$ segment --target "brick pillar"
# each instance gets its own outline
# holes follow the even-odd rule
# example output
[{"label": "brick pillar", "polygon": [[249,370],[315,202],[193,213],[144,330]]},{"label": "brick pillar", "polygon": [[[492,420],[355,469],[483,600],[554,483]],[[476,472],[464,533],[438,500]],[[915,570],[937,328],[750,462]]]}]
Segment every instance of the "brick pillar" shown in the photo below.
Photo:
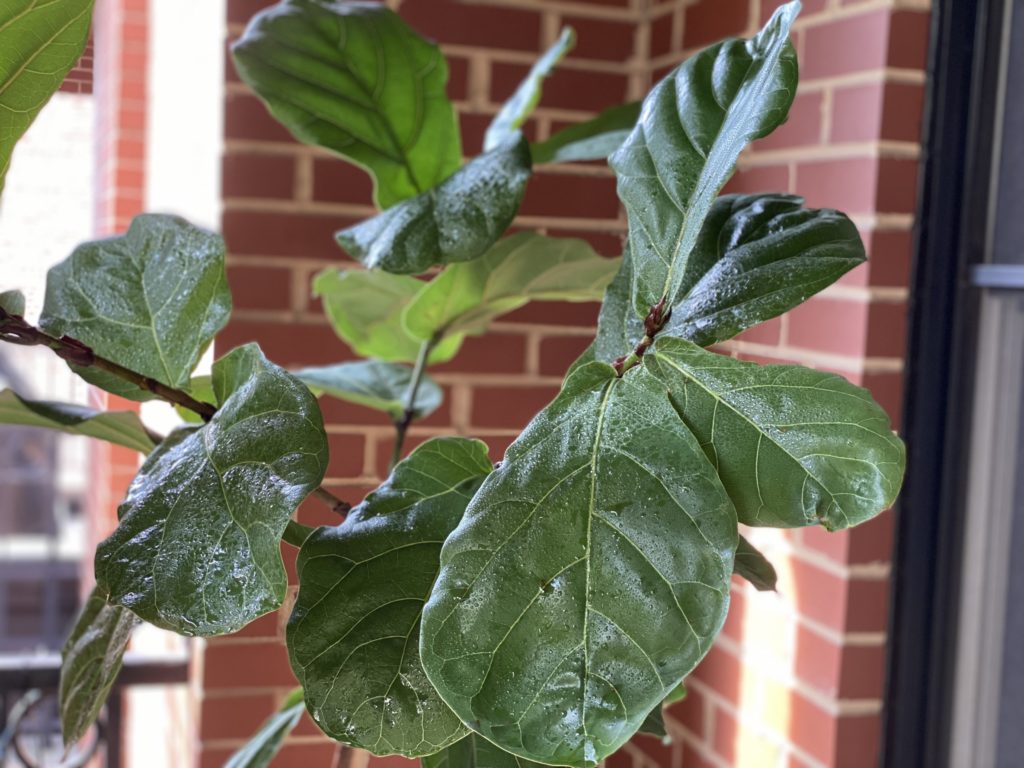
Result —
[{"label": "brick pillar", "polygon": [[[864,233],[873,260],[789,317],[769,323],[726,345],[728,353],[765,362],[793,361],[838,372],[870,388],[896,419],[901,380],[903,331],[926,40],[927,0],[805,0],[805,13],[796,27],[804,77],[789,124],[745,155],[732,191],[799,191],[810,204],[848,210]],[[619,768],[714,766],[867,766],[877,754],[891,522],[887,515],[852,534],[829,535],[811,529],[759,539],[781,571],[779,595],[760,595],[737,583],[727,630],[692,680],[691,696],[670,714],[674,746],[641,736],[609,762]],[[778,4],[777,0],[413,0],[392,3],[417,30],[440,41],[452,67],[449,93],[459,108],[466,154],[478,153],[485,124],[565,23],[579,32],[579,46],[546,84],[543,104],[524,129],[534,139],[643,92],[688,53],[727,34],[752,34]],[[343,262],[332,232],[372,214],[369,181],[362,172],[318,150],[295,144],[228,67],[226,88],[223,224],[236,309],[232,323],[217,341],[221,350],[256,339],[272,359],[286,366],[325,364],[353,357],[328,327],[308,288],[314,272]],[[597,305],[534,304],[500,319],[487,337],[469,339],[459,357],[433,371],[447,394],[444,408],[412,429],[412,444],[440,433],[481,436],[497,458],[528,420],[556,392],[566,368],[592,337]],[[233,636],[211,640],[206,649],[201,734],[202,766],[220,766],[294,684],[282,643],[289,606]],[[608,257],[620,254],[626,225],[608,168],[595,164],[541,168],[531,182],[517,224],[553,234],[584,237]],[[333,453],[326,484],[346,499],[359,500],[385,473],[392,429],[384,417],[326,399],[322,402]],[[289,740],[276,766],[330,765],[334,749],[307,719]],[[228,0],[230,38],[269,0]],[[299,513],[308,525],[332,522],[315,506]],[[376,768],[412,765],[390,757],[371,761]]]}]

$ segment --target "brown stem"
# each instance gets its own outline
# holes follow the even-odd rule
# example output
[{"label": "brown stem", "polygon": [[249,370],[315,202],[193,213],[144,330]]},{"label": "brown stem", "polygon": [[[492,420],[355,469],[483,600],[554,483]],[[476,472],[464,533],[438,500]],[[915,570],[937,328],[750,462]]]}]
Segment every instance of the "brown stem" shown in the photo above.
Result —
[{"label": "brown stem", "polygon": [[644,321],[645,334],[631,354],[617,358],[612,364],[618,377],[622,377],[626,371],[638,364],[649,347],[653,344],[655,337],[669,320],[672,312],[671,308],[666,309],[666,298],[664,297],[652,306]]},{"label": "brown stem", "polygon": [[[0,307],[0,341],[28,346],[45,346],[63,359],[80,367],[89,367],[104,371],[147,391],[166,401],[197,413],[207,423],[218,410],[215,406],[195,399],[186,392],[168,386],[95,354],[93,350],[82,342],[69,336],[55,337],[30,324],[22,316],[10,314]],[[344,517],[351,508],[351,504],[340,499],[322,487],[318,487],[312,495],[328,505],[334,512]]]}]

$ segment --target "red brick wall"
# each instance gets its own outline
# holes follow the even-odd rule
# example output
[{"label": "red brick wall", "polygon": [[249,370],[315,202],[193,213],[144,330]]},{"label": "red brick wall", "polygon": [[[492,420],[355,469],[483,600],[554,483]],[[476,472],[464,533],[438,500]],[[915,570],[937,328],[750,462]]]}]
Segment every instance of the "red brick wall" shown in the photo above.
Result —
[{"label": "red brick wall", "polygon": [[[790,123],[743,158],[733,190],[801,192],[811,203],[848,210],[862,228],[873,260],[791,316],[749,332],[728,346],[729,353],[766,361],[790,360],[832,370],[870,387],[895,417],[898,404],[923,71],[927,0],[808,0],[796,34],[805,76]],[[671,713],[674,747],[641,737],[613,762],[624,767],[715,765],[866,766],[875,760],[882,685],[890,523],[888,516],[851,534],[829,535],[813,530],[771,536],[763,542],[780,569],[779,595],[760,595],[738,584],[725,635],[694,677],[691,696]],[[535,139],[623,99],[633,99],[693,48],[728,34],[753,32],[777,3],[771,0],[405,0],[399,10],[417,29],[440,40],[451,63],[450,94],[460,109],[466,153],[477,153],[487,121],[564,22],[577,27],[580,45],[548,83],[542,106],[525,129]],[[308,288],[313,273],[343,260],[331,233],[370,214],[370,184],[361,172],[319,151],[293,143],[227,65],[223,230],[229,246],[229,275],[236,302],[235,319],[218,341],[221,349],[256,339],[282,365],[324,364],[353,357],[328,327]],[[496,458],[530,417],[555,393],[565,369],[591,338],[596,306],[538,304],[501,319],[484,339],[470,339],[457,359],[434,370],[446,393],[446,407],[411,430],[414,441],[438,434],[469,434],[488,440]],[[232,637],[211,640],[206,646],[201,744],[202,766],[220,766],[294,684],[281,642],[288,606]],[[543,168],[532,181],[518,223],[553,234],[583,236],[608,256],[620,254],[625,222],[614,195],[614,178],[603,166]],[[387,421],[352,406],[323,401],[333,451],[326,484],[345,499],[358,500],[385,472],[392,430]],[[275,766],[329,765],[334,750],[307,720],[293,736]],[[266,0],[228,0],[229,37],[235,37]],[[300,516],[309,524],[331,522],[318,507],[305,507]]]}]

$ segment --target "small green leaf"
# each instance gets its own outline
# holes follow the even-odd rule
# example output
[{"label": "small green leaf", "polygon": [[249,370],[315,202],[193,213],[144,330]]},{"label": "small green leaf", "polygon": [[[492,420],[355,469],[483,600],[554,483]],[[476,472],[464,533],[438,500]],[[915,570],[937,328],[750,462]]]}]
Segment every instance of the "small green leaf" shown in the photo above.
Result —
[{"label": "small green leaf", "polygon": [[100,439],[148,454],[155,446],[155,442],[135,412],[104,412],[71,403],[26,400],[11,390],[0,390],[0,423],[47,428],[67,433]]},{"label": "small green leaf", "polygon": [[799,11],[799,2],[790,2],[777,10],[763,30],[750,41],[731,39],[708,48],[693,56],[657,85],[645,99],[640,121],[609,161],[618,176],[618,193],[628,212],[630,246],[634,260],[633,305],[642,318],[663,297],[673,307],[678,301],[687,263],[716,195],[732,174],[740,153],[749,142],[767,135],[786,119],[798,82],[796,53],[788,38],[790,27]]},{"label": "small green leaf", "polygon": [[2,192],[14,147],[83,53],[89,33],[94,0],[52,0],[46,3],[35,0],[9,0],[0,7],[0,78],[0,192]]},{"label": "small green leaf", "polygon": [[593,363],[580,368],[567,380],[560,395],[530,423],[480,489],[442,549],[440,572],[424,612],[420,651],[427,675],[449,706],[486,739],[521,757],[553,765],[592,766],[618,749],[705,654],[725,620],[737,533],[735,512],[710,463],[665,396],[665,386],[639,365],[619,379],[609,365]]},{"label": "small green leaf", "polygon": [[9,290],[0,292],[0,308],[12,315],[20,316],[24,316],[26,309],[26,302],[24,294],[19,290]]},{"label": "small green leaf", "polygon": [[177,430],[151,454],[132,483],[119,511],[120,523],[116,531],[97,548],[96,578],[112,603],[125,606],[150,623],[187,635],[208,636],[233,632],[282,603],[288,583],[278,546],[288,520],[301,501],[321,482],[327,465],[327,442],[315,398],[301,382],[268,361],[254,344],[235,349],[213,365],[213,385],[220,408],[206,426]]},{"label": "small green leaf", "polygon": [[618,260],[601,258],[585,241],[565,238],[552,238],[523,232],[500,241],[482,257],[474,261],[450,266],[420,290],[406,308],[403,318],[406,329],[415,337],[422,340],[456,334],[482,334],[495,317],[519,308],[531,301],[599,301],[618,265]]},{"label": "small green leaf", "polygon": [[239,76],[263,99],[272,113],[298,140],[334,151],[367,170],[375,178],[375,200],[382,209],[431,189],[458,170],[462,157],[460,136],[454,108],[445,94],[449,68],[438,47],[417,35],[394,12],[379,4],[317,0],[285,0],[256,15],[232,50]]},{"label": "small green leaf", "polygon": [[688,691],[684,683],[681,683],[666,696],[663,702],[663,706],[670,706],[685,699],[688,693]]},{"label": "small green leaf", "polygon": [[660,701],[651,711],[640,727],[638,733],[654,736],[660,739],[665,743],[670,743],[670,739],[665,727],[663,712],[663,705]]},{"label": "small green leaf", "polygon": [[397,464],[388,480],[359,505],[339,527],[318,529],[302,546],[297,565],[300,589],[286,635],[293,668],[305,688],[307,705],[316,723],[331,737],[379,755],[396,754],[412,757],[434,753],[466,735],[466,729],[435,692],[420,666],[418,647],[421,611],[437,572],[439,552],[444,539],[458,523],[469,500],[491,468],[484,443],[460,438],[436,438],[418,447],[409,457]]},{"label": "small green leaf", "polygon": [[734,572],[749,582],[759,591],[775,591],[777,582],[777,574],[773,566],[762,553],[753,546],[746,538],[740,535],[734,563]]},{"label": "small green leaf", "polygon": [[718,199],[711,210],[689,264],[695,274],[703,265],[709,265],[691,288],[686,276],[682,282],[685,298],[675,307],[664,333],[685,338],[704,348],[724,341],[751,327],[790,310],[865,261],[864,247],[855,225],[842,213],[826,209],[815,210],[802,208],[803,198],[786,195],[727,196]]},{"label": "small green leaf", "polygon": [[593,119],[570,126],[557,132],[545,141],[531,146],[531,152],[535,164],[559,163],[604,160],[614,153],[624,142],[638,120],[641,109],[641,102],[632,102],[606,109]]},{"label": "small green leaf", "polygon": [[527,76],[520,84],[511,98],[504,104],[487,129],[484,141],[484,150],[488,151],[498,146],[516,133],[533,111],[541,98],[543,82],[572,49],[576,42],[576,35],[572,27],[564,27],[556,43],[533,65]]},{"label": "small green leaf", "polygon": [[516,134],[491,151],[472,160],[441,184],[368,220],[337,233],[337,241],[350,255],[368,267],[401,274],[422,274],[432,266],[476,259],[485,253],[510,226],[518,210],[532,169],[528,144],[520,135]]},{"label": "small green leaf", "polygon": [[464,738],[441,751],[421,758],[421,768],[542,768],[541,764],[526,760],[503,750],[476,734],[472,732]]},{"label": "small green leaf", "polygon": [[[387,413],[395,422],[404,416],[406,396],[412,380],[412,369],[407,366],[375,360],[364,360],[323,367],[305,368],[292,373],[318,394],[326,394],[333,397]],[[414,412],[415,419],[423,418],[436,410],[443,402],[443,390],[429,376],[424,376],[418,389]]]},{"label": "small green leaf", "polygon": [[704,350],[687,341],[659,335],[643,363],[663,382],[686,423],[699,439],[736,506],[740,521],[749,526],[796,527],[820,523],[830,530],[845,528],[865,521],[891,506],[899,491],[905,466],[905,447],[891,431],[890,420],[866,390],[855,386],[839,376],[790,365],[761,365],[743,362]]},{"label": "small green leaf", "polygon": [[645,333],[643,323],[635,311],[632,304],[633,258],[627,245],[621,266],[606,292],[599,315],[597,333],[591,351],[592,359],[609,363],[632,352]]},{"label": "small green leaf", "polygon": [[[188,389],[189,393],[197,400],[213,405],[217,405],[213,390],[212,377],[208,375],[201,375],[191,377]],[[202,417],[191,410],[175,404],[175,410],[187,423],[200,424],[204,423]]]},{"label": "small green leaf", "polygon": [[[225,277],[224,240],[175,216],[145,214],[135,217],[126,235],[79,245],[68,259],[49,270],[40,327],[54,336],[70,335],[89,346],[98,355],[173,388],[187,388],[192,371],[216,333],[226,324],[231,310],[231,298]],[[72,366],[84,379],[113,393],[134,400],[151,399],[152,395],[105,371]]]},{"label": "small green leaf", "polygon": [[61,725],[64,743],[69,746],[80,740],[96,720],[121,668],[126,647],[132,631],[140,621],[124,607],[109,605],[98,590],[94,589],[86,601],[82,611],[62,650],[62,663],[58,696]]},{"label": "small green leaf", "polygon": [[231,756],[225,764],[223,768],[268,768],[287,736],[298,724],[305,709],[302,688],[296,688],[286,698],[278,711],[265,721],[253,738]]},{"label": "small green leaf", "polygon": [[[412,277],[375,271],[329,269],[322,272],[315,278],[313,285],[314,294],[321,298],[326,313],[336,334],[360,356],[392,362],[415,362],[422,342],[411,336],[402,323],[402,315],[405,308],[426,284]],[[462,336],[453,335],[439,343],[431,352],[429,363],[441,363],[455,356],[462,342]]]}]

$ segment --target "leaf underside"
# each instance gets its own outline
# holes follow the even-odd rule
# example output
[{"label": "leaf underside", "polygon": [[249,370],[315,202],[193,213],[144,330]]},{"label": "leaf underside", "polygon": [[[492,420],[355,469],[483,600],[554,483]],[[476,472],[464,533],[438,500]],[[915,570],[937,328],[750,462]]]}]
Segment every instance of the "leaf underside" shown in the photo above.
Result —
[{"label": "leaf underside", "polygon": [[421,763],[422,768],[541,768],[541,764],[530,761],[501,749],[477,734],[471,732],[468,736],[439,752],[422,758]]},{"label": "leaf underside", "polygon": [[758,550],[744,537],[740,536],[734,563],[734,572],[750,583],[759,591],[775,591],[777,582],[777,574],[773,566],[762,553]]},{"label": "leaf underside", "polygon": [[221,408],[205,426],[180,429],[163,442],[144,463],[119,510],[120,525],[98,548],[96,556],[96,579],[112,603],[127,607],[146,621],[185,635],[209,636],[236,631],[257,617],[280,606],[288,583],[280,553],[280,540],[289,518],[302,500],[321,482],[327,465],[327,443],[316,401],[306,386],[266,360],[255,344],[236,349],[214,364],[213,385]]},{"label": "leaf underside", "polygon": [[437,438],[423,444],[396,466],[390,478],[351,513],[341,526],[319,529],[304,542],[298,562],[300,589],[286,635],[293,668],[304,687],[307,705],[316,723],[331,737],[379,755],[396,754],[412,757],[434,753],[466,735],[466,729],[426,679],[418,657],[420,614],[435,578],[442,543],[461,518],[467,503],[491,468],[484,443],[462,438]]},{"label": "leaf underside", "polygon": [[[362,360],[321,367],[312,367],[293,371],[293,375],[307,385],[316,394],[323,394],[386,413],[392,420],[399,421],[404,415],[406,399],[412,380],[412,370],[407,366],[375,360]],[[432,379],[424,374],[417,390],[413,411],[415,419],[424,418],[436,410],[443,402],[443,389]]]}]

